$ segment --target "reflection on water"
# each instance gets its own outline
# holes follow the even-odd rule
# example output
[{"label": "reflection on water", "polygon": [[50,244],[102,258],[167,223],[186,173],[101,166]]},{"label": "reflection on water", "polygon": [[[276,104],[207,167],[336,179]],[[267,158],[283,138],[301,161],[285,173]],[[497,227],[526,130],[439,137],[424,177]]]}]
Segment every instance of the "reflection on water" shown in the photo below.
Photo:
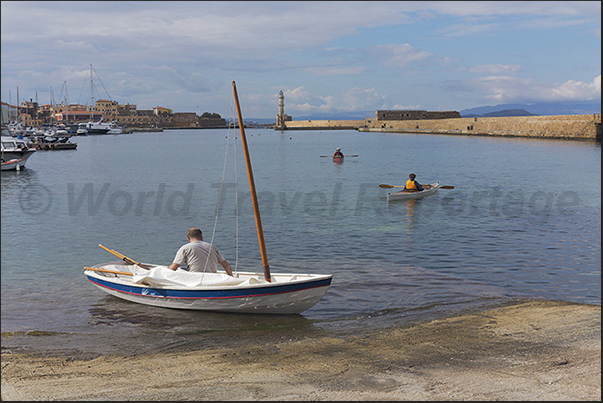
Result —
[{"label": "reflection on water", "polygon": [[32,182],[36,175],[35,171],[29,168],[24,168],[19,171],[14,171],[10,170],[6,171],[1,171],[1,188],[2,192],[6,192],[10,191],[14,189],[21,189],[25,186],[30,186]]},{"label": "reflection on water", "polygon": [[409,224],[407,228],[410,230],[414,229],[414,221],[416,214],[416,205],[418,201],[417,199],[410,199],[406,201],[406,217],[407,221]]},{"label": "reflection on water", "polygon": [[[301,315],[261,315],[211,312],[162,308],[133,303],[111,296],[105,296],[89,309],[89,329],[97,333],[94,338],[102,341],[104,337],[129,334],[127,339],[120,337],[119,343],[111,342],[109,348],[97,345],[94,349],[99,353],[118,353],[137,354],[153,352],[172,352],[180,350],[201,349],[270,343],[274,343],[284,340],[297,340],[309,336],[323,335],[323,330]],[[113,331],[100,330],[109,326]]]},{"label": "reflection on water", "polygon": [[114,326],[122,324],[137,326],[143,324],[151,329],[162,331],[177,330],[179,334],[185,333],[192,334],[196,333],[200,334],[215,331],[272,331],[280,329],[289,330],[294,328],[301,331],[309,331],[313,329],[312,322],[301,315],[260,315],[212,312],[163,308],[139,304],[123,300],[119,298],[107,295],[89,309],[89,325],[94,326]]},{"label": "reflection on water", "polygon": [[[387,212],[394,217],[399,217],[400,222],[404,224],[403,227],[406,232],[411,233],[417,228],[419,218],[417,215],[420,205],[424,202],[424,199],[409,199],[405,200],[399,200],[387,202]],[[429,208],[426,213],[427,217],[430,213]]]}]

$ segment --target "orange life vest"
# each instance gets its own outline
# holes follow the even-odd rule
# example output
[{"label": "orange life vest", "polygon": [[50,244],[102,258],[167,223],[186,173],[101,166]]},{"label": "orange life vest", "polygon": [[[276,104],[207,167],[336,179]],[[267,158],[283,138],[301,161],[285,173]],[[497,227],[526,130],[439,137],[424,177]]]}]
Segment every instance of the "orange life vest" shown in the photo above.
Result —
[{"label": "orange life vest", "polygon": [[405,186],[406,190],[418,190],[417,186],[416,185],[414,180],[407,180],[406,184]]}]

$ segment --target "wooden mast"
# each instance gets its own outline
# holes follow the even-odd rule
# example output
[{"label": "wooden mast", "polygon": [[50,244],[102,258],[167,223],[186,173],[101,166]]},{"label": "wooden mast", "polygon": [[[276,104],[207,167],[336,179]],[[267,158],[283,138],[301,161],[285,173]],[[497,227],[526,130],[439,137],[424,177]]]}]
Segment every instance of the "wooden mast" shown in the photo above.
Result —
[{"label": "wooden mast", "polygon": [[233,92],[237,110],[238,124],[240,129],[248,176],[256,224],[262,259],[264,275],[266,281],[271,283],[271,276],[267,256],[259,208],[252,169],[247,143],[245,134],[243,121],[238,98],[235,81],[232,81]]}]

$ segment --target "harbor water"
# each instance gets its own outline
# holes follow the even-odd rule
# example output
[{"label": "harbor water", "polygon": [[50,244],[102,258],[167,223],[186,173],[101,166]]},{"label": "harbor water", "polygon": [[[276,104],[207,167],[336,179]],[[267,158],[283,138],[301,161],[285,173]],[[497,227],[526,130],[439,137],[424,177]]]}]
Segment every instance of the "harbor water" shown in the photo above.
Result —
[{"label": "harbor water", "polygon": [[[205,240],[213,242],[236,271],[263,271],[239,132],[231,129],[189,130],[73,137],[77,150],[37,151],[22,170],[1,172],[1,276],[2,346],[27,350],[58,351],[71,348],[83,352],[151,351],[212,346],[260,336],[294,338],[310,332],[359,333],[367,329],[403,326],[519,299],[540,298],[601,305],[601,151],[600,142],[414,134],[359,133],[355,131],[280,131],[253,128],[246,130],[271,272],[334,274],[332,285],[319,304],[297,316],[242,315],[165,309],[127,302],[103,293],[85,279],[82,268],[117,259],[97,245],[104,245],[140,262],[169,265],[191,226],[202,228]],[[420,182],[455,186],[419,200],[387,202],[387,193],[397,189],[380,189],[379,184],[403,185],[412,171]],[[339,146],[348,157],[339,165],[327,157]]]}]

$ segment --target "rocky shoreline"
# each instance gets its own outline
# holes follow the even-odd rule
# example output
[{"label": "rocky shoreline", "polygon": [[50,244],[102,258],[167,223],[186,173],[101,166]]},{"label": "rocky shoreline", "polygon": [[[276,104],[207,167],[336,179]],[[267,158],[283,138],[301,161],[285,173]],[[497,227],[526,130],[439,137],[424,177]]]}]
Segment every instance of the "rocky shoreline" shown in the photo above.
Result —
[{"label": "rocky shoreline", "polygon": [[2,346],[2,400],[489,400],[601,400],[601,306],[541,300],[534,300],[402,328],[393,328],[342,337],[324,335],[294,340],[272,340],[262,344],[238,343],[234,346],[191,351],[136,355],[105,355],[93,358],[16,353]]}]

